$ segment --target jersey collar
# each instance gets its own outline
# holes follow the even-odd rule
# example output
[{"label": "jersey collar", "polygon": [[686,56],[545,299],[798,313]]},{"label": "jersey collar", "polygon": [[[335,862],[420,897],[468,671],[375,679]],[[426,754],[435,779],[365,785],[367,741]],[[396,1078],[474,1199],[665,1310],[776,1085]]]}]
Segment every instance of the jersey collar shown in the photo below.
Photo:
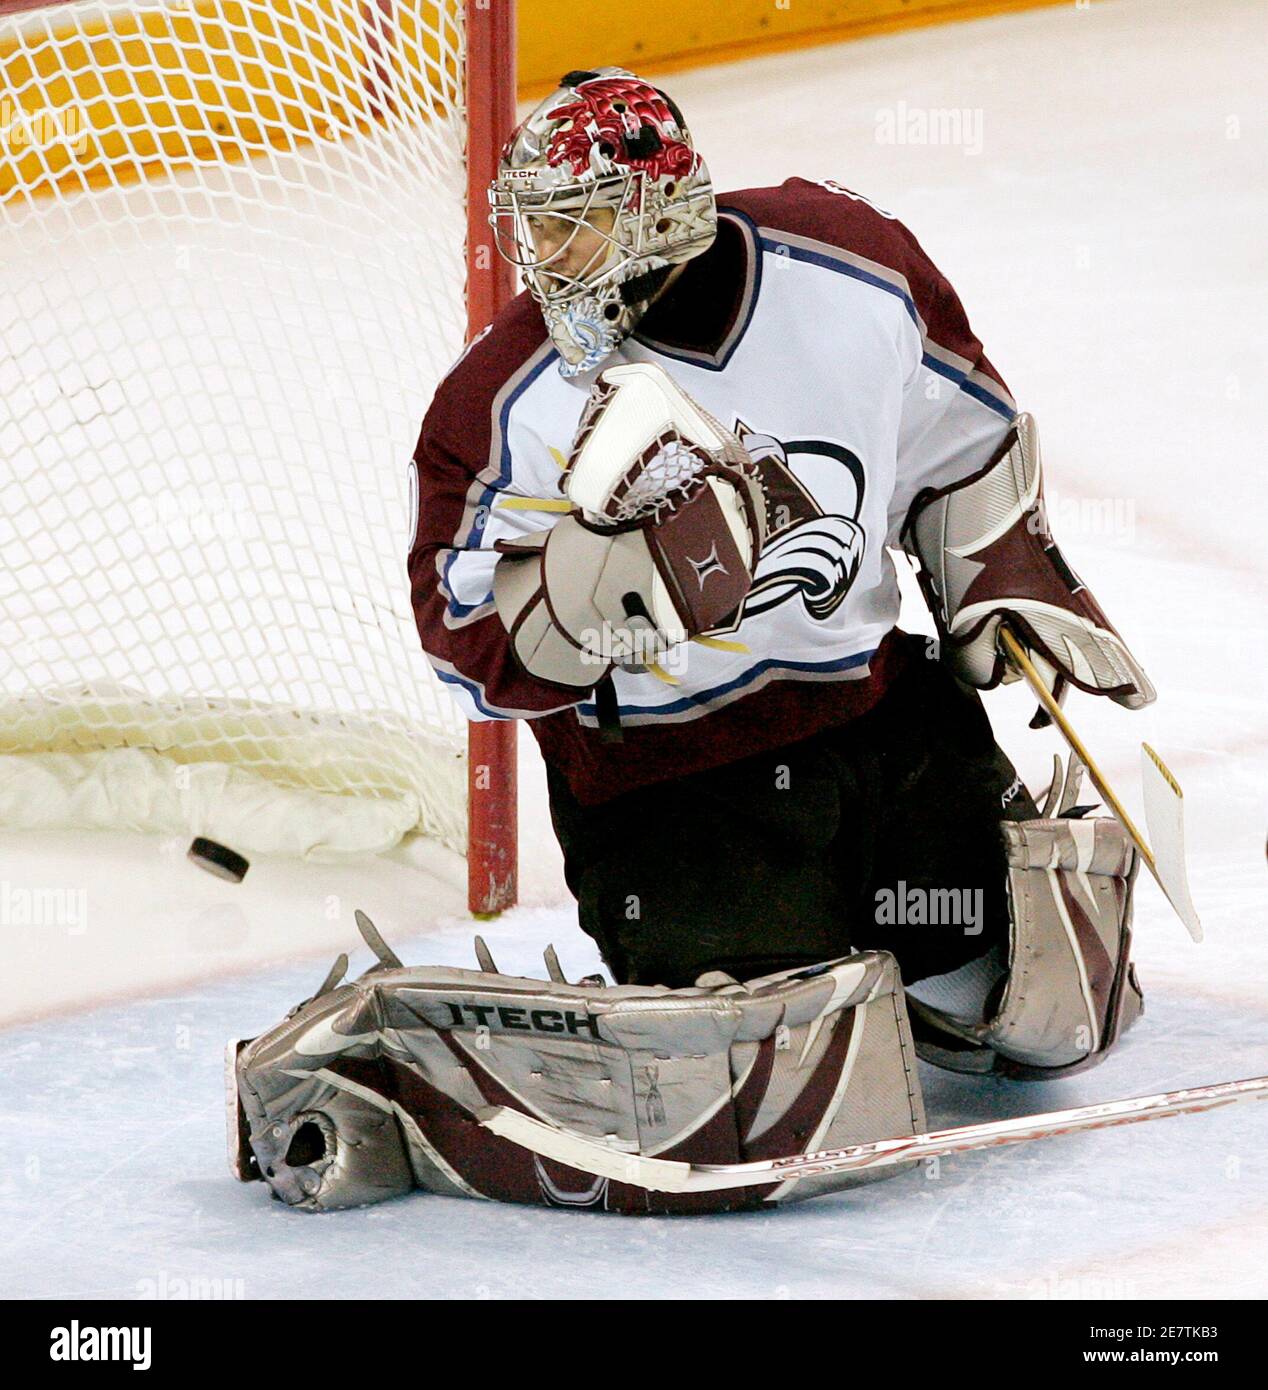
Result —
[{"label": "jersey collar", "polygon": [[640,343],[663,356],[713,370],[723,370],[742,339],[753,314],[761,285],[761,259],[756,225],[739,209],[718,207],[718,235],[708,250],[693,259],[663,297],[648,310],[631,336]]}]

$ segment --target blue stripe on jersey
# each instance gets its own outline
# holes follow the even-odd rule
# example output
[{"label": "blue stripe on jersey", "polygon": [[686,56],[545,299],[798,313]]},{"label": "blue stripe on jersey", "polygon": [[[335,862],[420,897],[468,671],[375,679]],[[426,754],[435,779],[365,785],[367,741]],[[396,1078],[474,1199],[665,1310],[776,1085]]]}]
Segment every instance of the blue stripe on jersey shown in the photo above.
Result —
[{"label": "blue stripe on jersey", "polygon": [[1016,413],[1014,408],[989,392],[978,383],[970,380],[967,373],[956,368],[925,353],[922,357],[922,365],[949,380],[966,394],[993,411],[1007,421],[1011,421]]},{"label": "blue stripe on jersey", "polygon": [[[836,257],[826,250],[812,250],[792,245],[775,237],[762,237],[760,243],[764,251],[815,265],[866,283],[898,298],[919,332],[920,322],[918,311],[910,294],[900,287],[849,262]],[[958,371],[945,363],[932,358],[927,353],[922,356],[924,365],[950,380],[968,395],[1010,422],[1016,410],[992,394],[979,383],[969,381],[967,373]]]},{"label": "blue stripe on jersey", "polygon": [[920,326],[919,317],[911,296],[903,289],[849,262],[833,256],[827,251],[812,250],[796,246],[772,237],[761,237],[762,248],[772,254],[816,265],[861,281],[893,295],[901,301],[916,327]]},{"label": "blue stripe on jersey", "polygon": [[442,671],[433,669],[434,673],[440,682],[457,686],[466,692],[477,709],[486,716],[493,719],[503,719],[515,717],[486,704],[483,695],[483,686],[455,672]]},{"label": "blue stripe on jersey", "polygon": [[968,395],[983,404],[1006,420],[1010,422],[1014,419],[1016,412],[1015,408],[1000,400],[979,383],[965,379],[961,385],[961,389]]},{"label": "blue stripe on jersey", "polygon": [[[662,716],[686,711],[748,685],[770,670],[777,669],[792,672],[830,672],[854,669],[867,663],[875,653],[876,649],[869,650],[830,662],[801,662],[783,661],[773,658],[762,661],[733,680],[712,688],[667,704],[650,706],[631,706],[622,704],[619,711],[623,715],[637,715],[646,714]],[[587,701],[578,706],[579,713],[597,719],[597,707],[593,701]]]},{"label": "blue stripe on jersey", "polygon": [[449,597],[447,611],[456,618],[464,618],[492,601],[491,591],[476,605],[463,605],[454,597],[449,582],[450,569],[464,551],[481,549],[485,523],[492,516],[494,501],[498,493],[506,488],[511,481],[512,463],[508,440],[508,429],[511,410],[518,399],[551,363],[556,360],[557,354],[552,351],[518,383],[508,395],[499,413],[498,421],[501,438],[498,481],[484,487],[477,504],[476,518],[466,537],[455,538],[455,545],[443,568],[441,583]]}]

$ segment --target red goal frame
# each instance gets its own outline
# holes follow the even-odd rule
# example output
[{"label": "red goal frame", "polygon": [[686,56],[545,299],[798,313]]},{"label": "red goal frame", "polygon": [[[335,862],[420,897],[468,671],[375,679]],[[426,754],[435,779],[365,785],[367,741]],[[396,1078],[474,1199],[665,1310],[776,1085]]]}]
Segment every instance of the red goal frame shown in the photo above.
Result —
[{"label": "red goal frame", "polygon": [[[515,292],[514,269],[497,254],[488,220],[487,188],[495,175],[499,151],[515,124],[516,0],[466,0],[467,82],[467,339],[481,331]],[[517,720],[494,720],[470,723],[468,745],[468,906],[473,915],[491,915],[513,905],[517,898],[518,842],[517,809]]]}]

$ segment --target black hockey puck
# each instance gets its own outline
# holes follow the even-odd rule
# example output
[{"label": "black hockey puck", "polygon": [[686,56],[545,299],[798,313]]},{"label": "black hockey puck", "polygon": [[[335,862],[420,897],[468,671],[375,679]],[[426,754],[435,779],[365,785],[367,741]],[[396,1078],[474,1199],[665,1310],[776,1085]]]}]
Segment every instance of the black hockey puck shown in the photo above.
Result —
[{"label": "black hockey puck", "polygon": [[201,868],[227,881],[241,883],[249,867],[249,861],[243,856],[225,846],[206,838],[196,837],[192,842],[186,856]]}]

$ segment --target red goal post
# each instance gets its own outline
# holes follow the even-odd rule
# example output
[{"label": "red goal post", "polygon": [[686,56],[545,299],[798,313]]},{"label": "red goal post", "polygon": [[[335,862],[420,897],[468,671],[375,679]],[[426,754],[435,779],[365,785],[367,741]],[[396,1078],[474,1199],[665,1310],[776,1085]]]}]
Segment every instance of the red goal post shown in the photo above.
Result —
[{"label": "red goal post", "polygon": [[[467,309],[469,338],[479,332],[515,293],[514,269],[496,253],[488,220],[487,188],[495,175],[499,150],[515,124],[516,0],[466,0],[468,35],[467,91],[468,143]],[[518,857],[517,818],[517,722],[502,720],[474,723],[470,726],[468,757],[468,887],[470,911],[477,914],[498,912],[516,902]]]}]

